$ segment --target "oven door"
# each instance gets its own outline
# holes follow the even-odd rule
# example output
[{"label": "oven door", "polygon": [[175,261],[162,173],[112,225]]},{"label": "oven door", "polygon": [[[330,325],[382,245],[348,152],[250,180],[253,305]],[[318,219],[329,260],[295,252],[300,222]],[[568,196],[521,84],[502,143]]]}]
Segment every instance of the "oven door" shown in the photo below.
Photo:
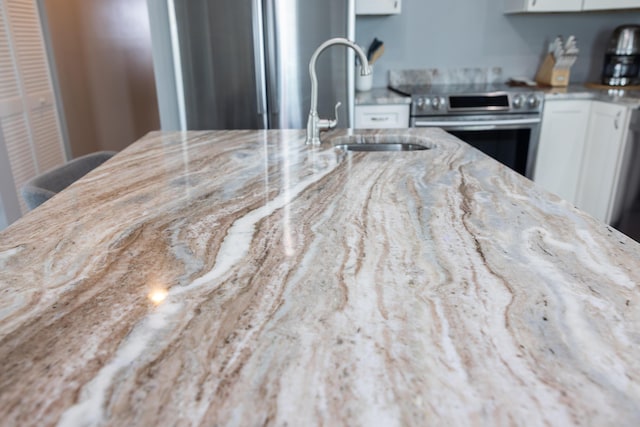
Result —
[{"label": "oven door", "polygon": [[464,141],[519,173],[531,179],[535,165],[535,160],[537,152],[540,124],[541,120],[539,115],[515,114],[503,115],[452,116],[438,117],[411,117],[411,127],[439,127]]}]

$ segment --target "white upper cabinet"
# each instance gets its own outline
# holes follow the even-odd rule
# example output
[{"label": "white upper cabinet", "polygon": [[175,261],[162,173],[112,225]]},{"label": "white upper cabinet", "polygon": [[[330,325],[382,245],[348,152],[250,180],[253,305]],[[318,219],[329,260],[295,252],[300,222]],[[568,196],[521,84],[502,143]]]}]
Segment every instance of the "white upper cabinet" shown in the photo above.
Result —
[{"label": "white upper cabinet", "polygon": [[361,15],[382,15],[399,14],[401,11],[401,0],[356,0],[356,14]]},{"label": "white upper cabinet", "polygon": [[[507,13],[530,12],[555,12],[578,11],[582,10],[582,6],[583,0],[505,0],[506,4],[505,10]],[[600,0],[601,2],[605,2],[607,0]]]},{"label": "white upper cabinet", "polygon": [[505,13],[532,13],[555,12],[574,12],[579,11],[606,10],[625,9],[640,8],[640,0],[505,0]]},{"label": "white upper cabinet", "polygon": [[640,0],[583,0],[583,10],[596,10],[619,9],[623,9],[640,8]]}]

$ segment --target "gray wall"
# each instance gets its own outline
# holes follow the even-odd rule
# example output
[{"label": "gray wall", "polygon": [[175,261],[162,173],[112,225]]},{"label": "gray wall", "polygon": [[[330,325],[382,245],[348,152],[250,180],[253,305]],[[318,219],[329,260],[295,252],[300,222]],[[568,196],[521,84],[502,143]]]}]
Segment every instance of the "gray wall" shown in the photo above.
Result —
[{"label": "gray wall", "polygon": [[572,34],[577,37],[580,54],[572,69],[571,83],[597,81],[600,75],[604,52],[609,36],[616,26],[628,23],[640,23],[640,11],[592,12],[549,14],[503,15],[504,0],[402,0],[402,14],[382,17],[362,16],[357,17],[356,42],[366,48],[376,36],[385,43],[385,52],[375,67],[374,86],[386,86],[388,69],[487,67],[502,66],[505,79],[516,76],[533,78],[549,43],[556,35],[568,36]]}]

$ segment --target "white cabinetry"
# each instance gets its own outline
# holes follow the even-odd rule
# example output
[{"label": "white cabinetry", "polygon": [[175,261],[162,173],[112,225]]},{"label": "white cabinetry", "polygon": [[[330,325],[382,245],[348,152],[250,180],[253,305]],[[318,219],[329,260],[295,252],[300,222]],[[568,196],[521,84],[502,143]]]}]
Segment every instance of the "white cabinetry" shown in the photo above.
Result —
[{"label": "white cabinetry", "polygon": [[399,14],[401,11],[401,0],[356,0],[356,14],[363,15],[380,15]]},{"label": "white cabinetry", "polygon": [[409,104],[392,104],[388,105],[355,105],[355,129],[371,129],[394,128],[407,128],[409,125]]},{"label": "white cabinetry", "polygon": [[583,10],[600,10],[623,9],[640,8],[640,0],[583,0]]},{"label": "white cabinetry", "polygon": [[545,102],[537,156],[534,172],[534,181],[547,190],[554,193],[575,204],[579,176],[581,169],[581,161],[589,120],[589,115],[591,104],[591,100],[552,100]]},{"label": "white cabinetry", "polygon": [[[505,9],[507,13],[530,12],[554,12],[577,11],[582,10],[582,6],[583,0],[506,0],[505,4],[506,8]],[[604,2],[605,0],[600,0]]]},{"label": "white cabinetry", "polygon": [[612,219],[612,207],[619,182],[622,160],[627,134],[629,110],[627,106],[593,100],[582,160],[582,164],[577,193],[576,206],[602,221],[609,224]]},{"label": "white cabinetry", "polygon": [[628,106],[609,102],[586,100],[546,100],[544,109],[542,125],[534,175],[534,181],[549,191],[557,194],[598,219],[609,224],[614,220],[615,196],[618,190],[628,137],[628,126],[630,111]]}]

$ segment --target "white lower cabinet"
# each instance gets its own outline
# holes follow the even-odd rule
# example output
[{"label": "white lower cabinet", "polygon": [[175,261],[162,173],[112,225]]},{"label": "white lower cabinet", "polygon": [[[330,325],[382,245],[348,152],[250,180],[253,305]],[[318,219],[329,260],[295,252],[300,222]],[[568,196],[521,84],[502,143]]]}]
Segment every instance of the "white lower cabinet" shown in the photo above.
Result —
[{"label": "white lower cabinet", "polygon": [[557,194],[598,219],[608,224],[612,223],[614,201],[619,185],[623,155],[628,136],[629,106],[608,102],[585,100],[559,100],[545,102],[542,125],[534,175],[534,181],[549,191]]},{"label": "white lower cabinet", "polygon": [[407,128],[409,125],[409,104],[391,104],[387,105],[355,105],[355,129],[371,129],[394,128]]},{"label": "white lower cabinet", "polygon": [[596,218],[606,223],[610,223],[612,219],[612,208],[620,177],[621,164],[627,136],[629,110],[627,106],[593,100],[584,149],[576,201],[575,203],[577,207],[589,213]]},{"label": "white lower cabinet", "polygon": [[550,192],[554,193],[575,204],[577,190],[581,167],[581,159],[589,121],[589,114],[592,100],[554,100],[545,102],[537,156],[534,172],[534,181]]}]

